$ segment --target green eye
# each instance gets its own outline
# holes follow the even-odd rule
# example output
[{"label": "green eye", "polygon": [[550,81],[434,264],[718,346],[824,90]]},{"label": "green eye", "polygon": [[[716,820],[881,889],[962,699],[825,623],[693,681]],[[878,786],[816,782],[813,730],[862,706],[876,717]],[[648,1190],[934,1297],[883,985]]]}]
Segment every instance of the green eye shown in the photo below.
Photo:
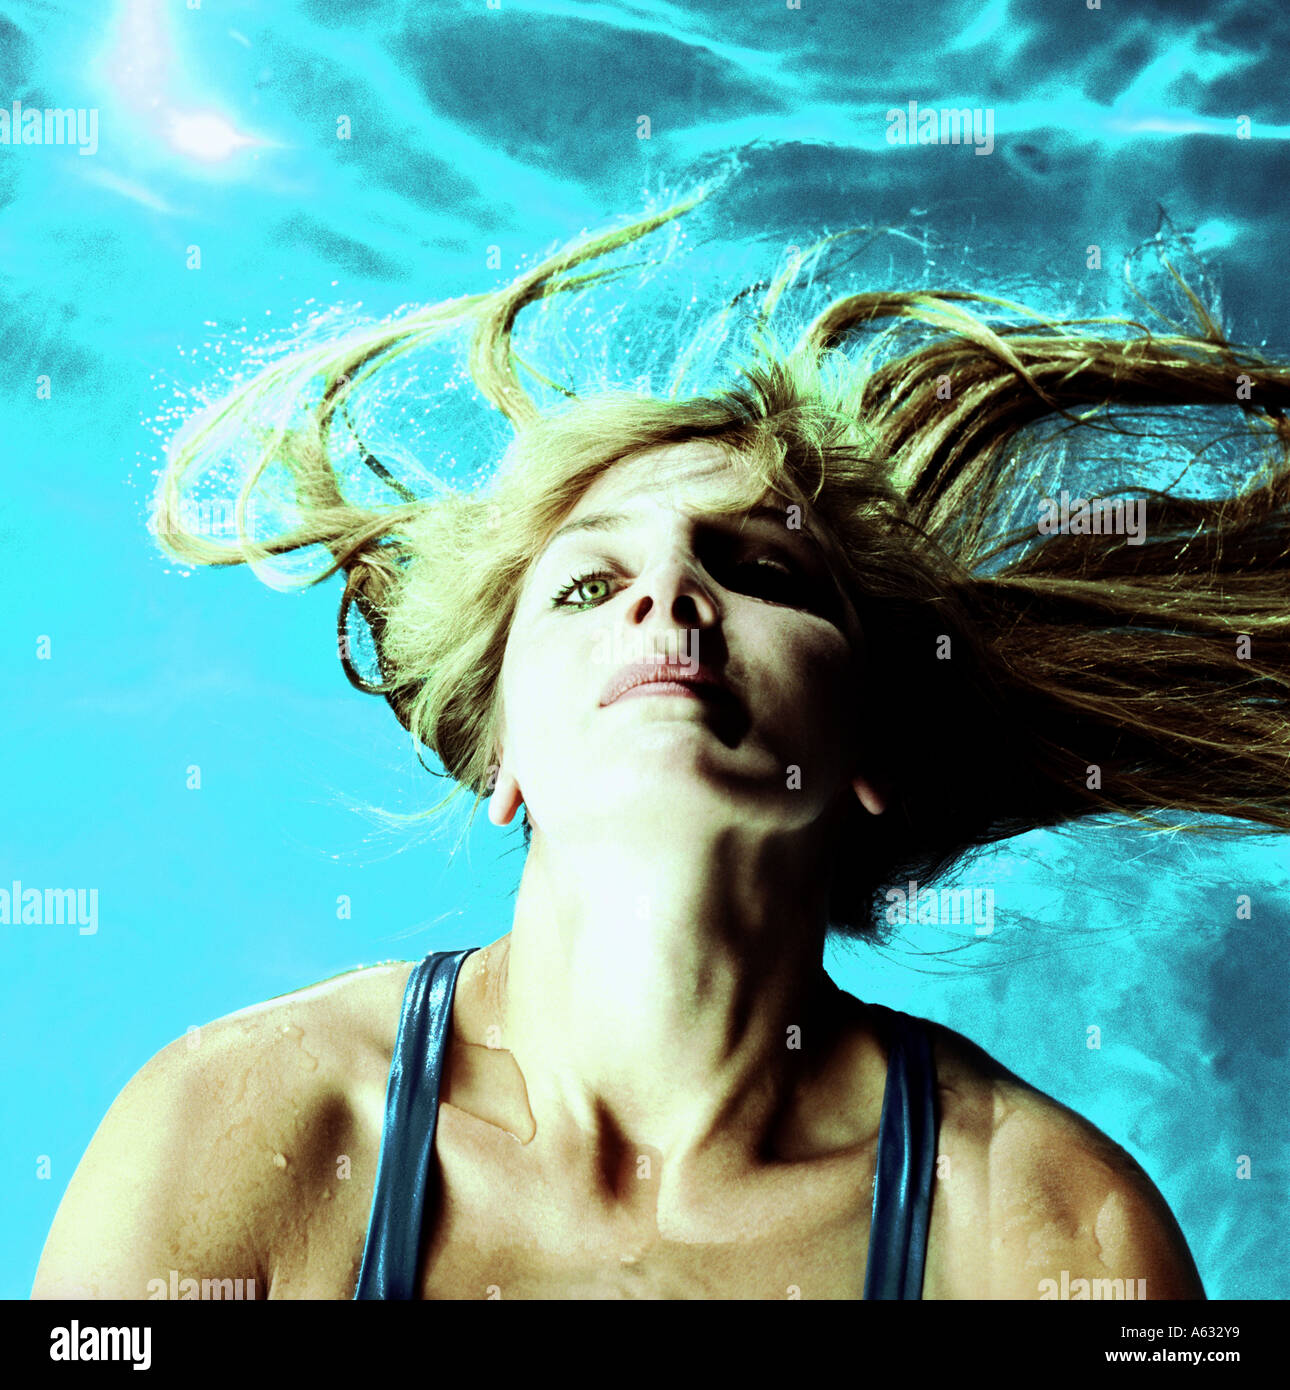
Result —
[{"label": "green eye", "polygon": [[[582,575],[574,576],[553,596],[552,603],[554,607],[570,607],[576,609],[583,609],[591,607],[608,596],[608,585],[613,576],[603,571],[594,571]],[[570,595],[580,589],[590,589],[596,586],[603,586],[604,592],[582,602],[570,604],[567,601]]]}]

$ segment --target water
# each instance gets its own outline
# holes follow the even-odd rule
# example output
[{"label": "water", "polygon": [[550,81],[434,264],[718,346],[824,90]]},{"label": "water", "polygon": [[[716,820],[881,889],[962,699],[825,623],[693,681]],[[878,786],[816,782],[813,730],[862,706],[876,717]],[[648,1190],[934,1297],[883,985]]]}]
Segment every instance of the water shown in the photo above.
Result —
[{"label": "water", "polygon": [[[354,813],[366,803],[411,811],[438,796],[382,705],[349,689],[333,657],[338,581],[287,599],[240,571],[187,574],[157,555],[142,525],[161,448],[176,422],[238,372],[248,344],[266,351],[324,311],[380,317],[407,305],[496,286],[568,237],[656,205],[701,177],[725,183],[678,234],[679,253],[642,298],[595,295],[570,319],[563,371],[658,385],[670,348],[815,236],[859,225],[874,229],[788,296],[802,307],[829,288],[942,286],[1003,294],[1055,313],[1145,312],[1123,275],[1173,312],[1162,250],[1201,287],[1234,339],[1290,352],[1290,283],[1282,273],[1287,136],[1281,67],[1287,20],[1270,4],[1025,7],[777,5],[439,1],[435,4],[64,2],[0,5],[0,104],[96,112],[96,145],[0,145],[0,237],[8,602],[2,608],[9,788],[0,841],[0,880],[96,888],[102,926],[3,927],[8,1143],[2,1295],[24,1297],[61,1192],[110,1101],[149,1055],[208,1020],[359,964],[488,942],[508,928],[519,835],[480,824],[451,861],[454,830],[413,843]],[[1178,1216],[1211,1297],[1277,1297],[1287,1286],[1276,1205],[1288,1182],[1280,1129],[1289,1017],[1281,945],[1289,922],[1286,838],[1223,844],[1117,826],[1026,836],[972,867],[966,881],[996,890],[995,930],[911,928],[891,951],[830,957],[844,987],[947,1023],[1103,1129],[1143,1163]],[[417,377],[392,375],[363,417],[385,460],[427,489],[484,477],[507,437],[442,359],[426,353]],[[892,144],[890,114],[909,105],[991,111],[992,147]],[[715,348],[695,370],[719,374]]]}]

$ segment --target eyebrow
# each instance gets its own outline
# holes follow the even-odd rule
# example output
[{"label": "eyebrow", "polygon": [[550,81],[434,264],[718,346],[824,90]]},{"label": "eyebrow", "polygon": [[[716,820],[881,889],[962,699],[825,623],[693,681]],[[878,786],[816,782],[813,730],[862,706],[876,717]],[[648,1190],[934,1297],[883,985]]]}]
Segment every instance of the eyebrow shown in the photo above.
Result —
[{"label": "eyebrow", "polygon": [[[612,530],[630,523],[634,519],[624,513],[594,513],[562,526],[553,534],[547,546],[548,551],[561,538],[581,532],[598,532]],[[739,515],[748,520],[771,520],[783,524],[785,516],[783,509],[762,503]],[[785,528],[789,535],[805,537],[823,556],[823,548],[817,538],[806,528],[792,530]]]}]

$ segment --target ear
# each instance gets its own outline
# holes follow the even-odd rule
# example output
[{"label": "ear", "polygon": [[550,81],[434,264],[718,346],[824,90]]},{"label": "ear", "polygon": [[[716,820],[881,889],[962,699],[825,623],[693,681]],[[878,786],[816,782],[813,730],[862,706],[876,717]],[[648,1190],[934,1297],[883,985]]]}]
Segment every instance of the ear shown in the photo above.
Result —
[{"label": "ear", "polygon": [[523,796],[515,779],[503,767],[499,769],[497,781],[488,805],[488,818],[494,825],[505,826],[511,822],[523,802]]},{"label": "ear", "polygon": [[862,775],[857,775],[852,781],[852,787],[857,797],[866,810],[873,815],[880,815],[885,811],[891,788],[878,778],[871,780]]}]

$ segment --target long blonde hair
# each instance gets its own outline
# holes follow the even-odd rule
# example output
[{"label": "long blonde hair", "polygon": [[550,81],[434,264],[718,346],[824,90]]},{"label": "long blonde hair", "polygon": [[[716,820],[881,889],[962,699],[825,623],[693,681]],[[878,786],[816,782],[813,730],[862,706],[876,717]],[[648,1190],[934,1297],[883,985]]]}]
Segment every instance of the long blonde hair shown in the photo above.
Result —
[{"label": "long blonde hair", "polygon": [[[1234,819],[1227,831],[1290,830],[1290,451],[1290,368],[1233,346],[1189,289],[1202,332],[1157,336],[1124,320],[1048,320],[1008,301],[966,292],[867,292],[834,299],[786,349],[778,340],[774,312],[812,246],[798,253],[768,287],[746,349],[724,389],[684,397],[685,353],[665,398],[600,385],[544,412],[520,384],[519,368],[553,388],[538,366],[519,361],[511,340],[517,316],[532,302],[584,290],[617,271],[574,271],[689,212],[703,192],[626,226],[575,241],[498,290],[450,300],[300,351],[264,371],[186,429],[173,444],[157,497],[152,527],[169,553],[192,564],[252,564],[321,544],[333,558],[308,584],[345,570],[339,620],[341,665],[356,688],[383,695],[416,744],[434,752],[456,785],[429,817],[464,790],[475,793],[472,815],[492,785],[499,715],[499,674],[518,592],[529,567],[586,488],[619,459],[649,446],[699,439],[714,442],[730,461],[733,512],[769,499],[805,508],[834,543],[834,573],[854,601],[877,665],[856,715],[893,791],[887,814],[873,820],[857,810],[831,886],[830,927],[845,935],[878,935],[883,887],[913,877],[926,884],[977,846],[1098,812],[1159,821],[1158,812]],[[1024,432],[1041,421],[1125,435],[1115,407],[1240,406],[1257,460],[1234,495],[1208,500],[1144,486],[1150,535],[1038,534],[1035,524],[1011,525],[1034,463]],[[406,351],[463,327],[471,329],[468,370],[481,395],[511,423],[513,438],[490,486],[418,498],[366,450],[363,461],[406,499],[398,506],[358,506],[342,495],[332,436],[337,418],[375,372]],[[239,501],[237,541],[218,545],[185,525],[183,482],[198,460],[244,453],[253,439]],[[287,469],[300,523],[272,536],[250,536],[244,510],[272,464]],[[354,664],[347,623],[355,607],[370,628],[381,678],[367,679]],[[843,350],[848,338],[885,321],[858,361]],[[289,412],[304,382],[313,386],[305,412]],[[910,328],[932,338],[909,347]]]}]

